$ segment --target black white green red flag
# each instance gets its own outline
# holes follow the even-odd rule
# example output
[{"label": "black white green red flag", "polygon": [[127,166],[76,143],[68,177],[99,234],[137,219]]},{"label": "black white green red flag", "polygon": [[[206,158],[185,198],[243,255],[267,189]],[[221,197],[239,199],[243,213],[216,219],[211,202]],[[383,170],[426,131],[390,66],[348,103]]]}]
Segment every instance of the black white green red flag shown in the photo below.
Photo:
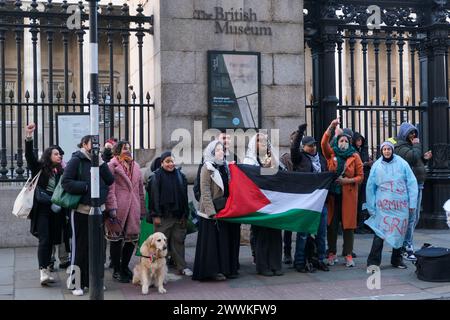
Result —
[{"label": "black white green red flag", "polygon": [[232,222],[255,225],[297,232],[306,232],[316,235],[322,211],[328,194],[328,190],[336,174],[330,172],[320,173],[305,173],[280,171],[273,175],[267,175],[261,174],[261,168],[257,166],[229,164],[230,176],[229,195],[225,208],[218,212],[216,218]]}]

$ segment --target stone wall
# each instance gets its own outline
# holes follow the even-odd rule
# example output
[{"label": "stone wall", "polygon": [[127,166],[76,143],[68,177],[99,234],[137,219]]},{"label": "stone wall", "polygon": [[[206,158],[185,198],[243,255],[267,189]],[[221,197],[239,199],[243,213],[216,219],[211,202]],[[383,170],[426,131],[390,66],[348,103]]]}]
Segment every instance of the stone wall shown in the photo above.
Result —
[{"label": "stone wall", "polygon": [[[225,1],[195,0],[155,0],[144,4],[145,14],[154,14],[154,32],[153,41],[144,48],[145,66],[144,82],[148,87],[155,102],[155,145],[157,154],[174,146],[177,142],[171,141],[171,133],[178,128],[184,128],[192,133],[194,129],[194,121],[202,121],[204,131],[208,127],[207,90],[207,50],[248,51],[261,52],[261,95],[262,129],[280,129],[280,146],[284,149],[288,146],[290,134],[305,117],[304,98],[303,0],[229,0]],[[215,20],[194,20],[194,11],[199,9],[211,14],[218,5],[226,10],[242,8],[246,10],[252,9],[257,15],[257,21],[251,25],[272,28],[272,36],[258,36],[215,33]],[[195,171],[194,166],[183,165],[183,168],[190,178]],[[238,22],[233,24],[246,25]]]},{"label": "stone wall", "polygon": [[21,189],[23,184],[19,183],[2,183],[0,186],[1,190],[0,203],[0,248],[11,247],[15,247],[36,246],[38,243],[37,239],[30,234],[30,220],[18,218],[12,215],[12,210],[14,202]]}]

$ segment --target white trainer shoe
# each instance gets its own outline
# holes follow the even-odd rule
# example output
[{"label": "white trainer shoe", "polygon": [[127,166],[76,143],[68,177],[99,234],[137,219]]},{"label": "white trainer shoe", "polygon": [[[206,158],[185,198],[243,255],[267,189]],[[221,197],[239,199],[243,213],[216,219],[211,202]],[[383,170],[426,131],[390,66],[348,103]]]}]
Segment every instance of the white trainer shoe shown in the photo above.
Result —
[{"label": "white trainer shoe", "polygon": [[45,285],[49,283],[55,282],[54,278],[50,276],[48,269],[40,269],[40,281],[41,285]]},{"label": "white trainer shoe", "polygon": [[181,274],[189,277],[193,275],[193,272],[188,268],[186,268],[182,270],[181,273]]},{"label": "white trainer shoe", "polygon": [[72,294],[75,296],[83,296],[84,294],[84,293],[83,289],[79,288],[81,289],[76,289],[72,290]]}]

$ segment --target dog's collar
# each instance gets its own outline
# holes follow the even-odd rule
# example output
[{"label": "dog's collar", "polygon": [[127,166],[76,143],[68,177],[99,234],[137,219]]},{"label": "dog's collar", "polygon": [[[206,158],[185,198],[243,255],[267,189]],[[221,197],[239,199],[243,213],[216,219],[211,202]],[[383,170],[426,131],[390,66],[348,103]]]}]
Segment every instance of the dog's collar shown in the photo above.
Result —
[{"label": "dog's collar", "polygon": [[158,255],[154,254],[150,256],[147,256],[141,255],[142,258],[145,258],[150,259],[150,262],[156,261],[157,260],[161,258],[162,257],[158,257],[156,256]]}]

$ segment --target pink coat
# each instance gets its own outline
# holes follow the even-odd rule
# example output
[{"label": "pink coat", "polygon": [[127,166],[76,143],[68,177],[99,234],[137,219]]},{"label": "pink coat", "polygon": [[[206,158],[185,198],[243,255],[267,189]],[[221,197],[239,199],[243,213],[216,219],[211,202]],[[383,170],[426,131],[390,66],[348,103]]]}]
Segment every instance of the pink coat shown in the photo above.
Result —
[{"label": "pink coat", "polygon": [[[114,183],[110,187],[106,202],[106,211],[117,209],[117,217],[121,223],[121,228],[126,238],[136,238],[140,232],[140,218],[146,214],[143,181],[139,165],[135,162],[131,181],[125,172],[122,166],[115,156],[108,164],[109,168],[115,179]],[[109,219],[107,221],[107,228]]]}]

